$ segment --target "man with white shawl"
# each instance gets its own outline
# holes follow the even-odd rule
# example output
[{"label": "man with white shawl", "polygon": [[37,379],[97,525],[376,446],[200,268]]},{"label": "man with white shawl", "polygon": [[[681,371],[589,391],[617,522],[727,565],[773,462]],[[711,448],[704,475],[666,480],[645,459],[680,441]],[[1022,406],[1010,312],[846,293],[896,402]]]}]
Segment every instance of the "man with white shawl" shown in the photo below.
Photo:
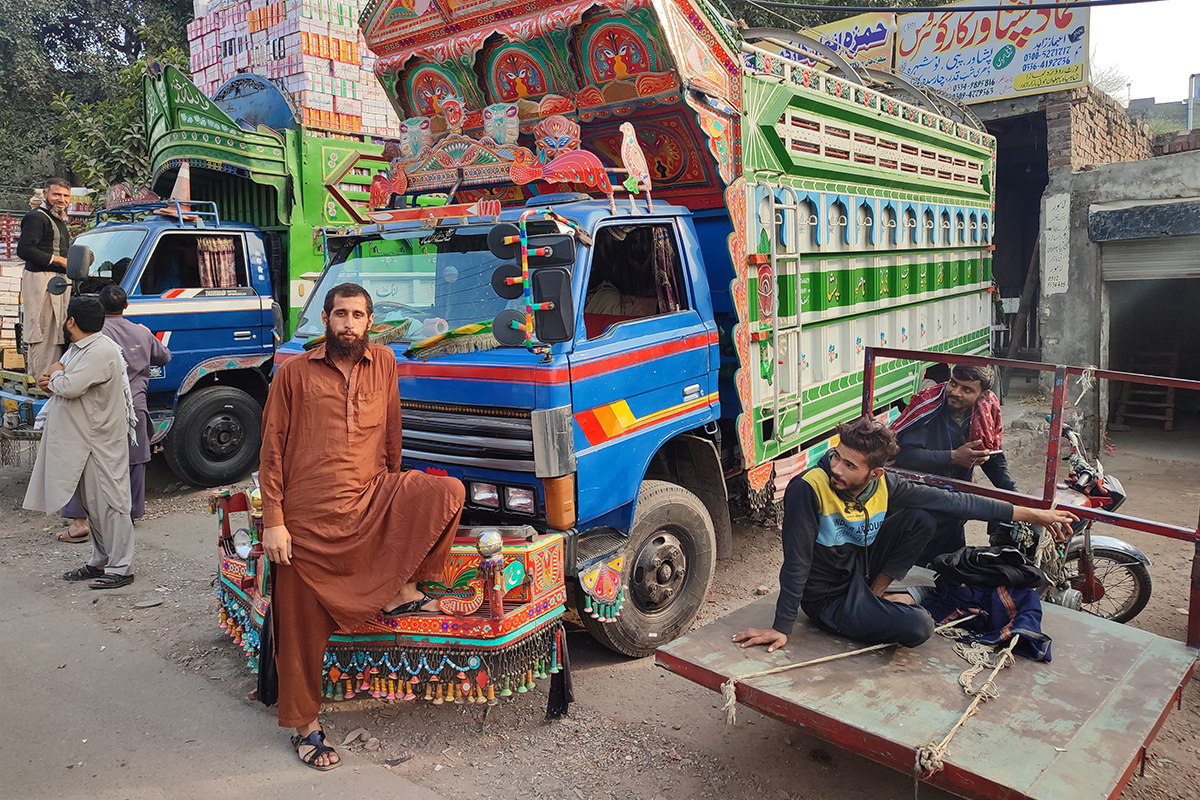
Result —
[{"label": "man with white shawl", "polygon": [[61,362],[53,364],[39,385],[51,395],[46,407],[46,419],[31,479],[24,500],[24,508],[56,514],[75,493],[94,524],[92,556],[86,565],[63,575],[69,581],[89,580],[90,589],[116,588],[134,582],[131,570],[134,542],[131,516],[129,442],[137,422],[121,349],[101,332],[106,314],[98,299],[80,296],[69,301],[65,331],[71,343]]}]

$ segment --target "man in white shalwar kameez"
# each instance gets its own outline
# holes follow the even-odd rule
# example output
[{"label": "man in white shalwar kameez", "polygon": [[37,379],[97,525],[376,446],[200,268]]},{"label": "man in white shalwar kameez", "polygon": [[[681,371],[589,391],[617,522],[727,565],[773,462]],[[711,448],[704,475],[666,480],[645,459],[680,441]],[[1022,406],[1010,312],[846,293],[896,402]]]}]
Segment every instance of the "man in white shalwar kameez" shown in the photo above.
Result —
[{"label": "man in white shalwar kameez", "polygon": [[65,328],[71,344],[61,362],[53,364],[39,385],[50,394],[42,436],[24,503],[24,508],[56,514],[75,493],[95,525],[92,556],[86,565],[63,575],[69,581],[90,580],[90,589],[114,588],[132,583],[133,529],[131,515],[129,444],[136,417],[120,348],[100,332],[104,323],[104,309],[96,298],[83,297],[70,300]]}]

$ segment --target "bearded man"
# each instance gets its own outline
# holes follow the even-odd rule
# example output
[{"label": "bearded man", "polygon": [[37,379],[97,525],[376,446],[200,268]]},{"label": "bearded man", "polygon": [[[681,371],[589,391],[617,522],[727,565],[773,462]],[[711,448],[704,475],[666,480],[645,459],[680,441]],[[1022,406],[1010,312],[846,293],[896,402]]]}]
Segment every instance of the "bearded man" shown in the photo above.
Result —
[{"label": "bearded man", "polygon": [[887,593],[892,582],[903,579],[935,530],[934,511],[971,519],[1032,522],[1054,529],[1057,537],[1070,533],[1069,524],[1077,519],[1067,511],[1016,507],[1006,502],[917,484],[883,470],[883,465],[899,451],[893,431],[872,417],[864,416],[838,427],[839,442],[817,465],[790,482],[785,490],[782,535],[784,559],[780,574],[780,593],[771,629],[744,629],[732,638],[746,647],[762,644],[771,652],[786,645],[800,609],[820,628],[867,644],[894,642],[915,648],[934,633],[934,619],[906,593]]},{"label": "bearded man", "polygon": [[273,567],[272,615],[278,685],[278,725],[296,729],[292,742],[303,764],[324,771],[341,764],[318,723],[324,655],[329,636],[339,628],[350,629],[380,611],[392,615],[436,611],[436,603],[418,590],[417,581],[440,579],[461,516],[465,490],[457,479],[401,470],[401,408],[394,355],[388,347],[369,343],[368,332],[373,322],[373,301],[364,288],[347,282],[330,289],[324,300],[325,342],[281,364],[272,382],[264,412],[260,458],[264,552]]},{"label": "bearded man", "polygon": [[58,361],[64,341],[64,326],[70,290],[56,296],[47,291],[47,283],[56,275],[65,275],[67,254],[71,240],[66,220],[71,188],[66,179],[51,177],[45,183],[42,203],[22,218],[17,254],[25,263],[21,286],[22,310],[22,338],[28,347],[27,373],[39,380],[48,374],[50,366]]}]

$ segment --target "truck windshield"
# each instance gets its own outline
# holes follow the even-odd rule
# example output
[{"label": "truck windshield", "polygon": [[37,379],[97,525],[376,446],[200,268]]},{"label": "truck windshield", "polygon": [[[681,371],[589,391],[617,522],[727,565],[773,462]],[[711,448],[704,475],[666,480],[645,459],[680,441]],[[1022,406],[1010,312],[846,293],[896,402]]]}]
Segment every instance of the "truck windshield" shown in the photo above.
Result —
[{"label": "truck windshield", "polygon": [[93,260],[88,272],[89,276],[107,278],[120,283],[147,235],[145,229],[125,228],[108,230],[100,229],[85,232],[76,239],[74,243],[86,245],[92,250]]},{"label": "truck windshield", "polygon": [[342,283],[355,283],[367,289],[373,299],[375,323],[412,319],[403,341],[416,341],[469,324],[489,322],[503,309],[524,307],[524,299],[506,300],[496,295],[491,286],[492,273],[502,261],[491,254],[486,243],[489,226],[472,226],[463,228],[390,232],[351,238],[339,246],[331,241],[332,259],[306,304],[295,333],[306,338],[324,333],[321,315],[326,292]]}]

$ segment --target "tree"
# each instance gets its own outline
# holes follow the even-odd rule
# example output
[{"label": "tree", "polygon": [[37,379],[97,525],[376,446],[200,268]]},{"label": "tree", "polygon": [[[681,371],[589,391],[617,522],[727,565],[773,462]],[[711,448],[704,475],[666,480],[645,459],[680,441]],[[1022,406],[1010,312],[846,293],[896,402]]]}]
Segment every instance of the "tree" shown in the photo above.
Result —
[{"label": "tree", "polygon": [[152,60],[169,63],[186,72],[187,59],[179,49],[173,47],[156,59],[146,56],[121,69],[103,99],[88,103],[62,93],[55,96],[52,104],[59,117],[58,129],[66,160],[82,184],[101,193],[115,183],[129,183],[140,186],[147,185],[151,177],[145,135],[143,104],[143,79]]},{"label": "tree", "polygon": [[65,159],[63,128],[51,104],[55,96],[63,93],[82,105],[102,102],[122,92],[122,70],[148,55],[158,55],[173,48],[186,49],[186,25],[191,16],[190,0],[0,0],[0,104],[0,208],[24,209],[27,196],[50,174],[76,179],[71,163]]},{"label": "tree", "polygon": [[1126,107],[1131,99],[1128,95],[1130,77],[1116,64],[1103,65],[1096,59],[1096,52],[1093,48],[1089,58],[1089,81],[1096,88],[1106,93]]}]

